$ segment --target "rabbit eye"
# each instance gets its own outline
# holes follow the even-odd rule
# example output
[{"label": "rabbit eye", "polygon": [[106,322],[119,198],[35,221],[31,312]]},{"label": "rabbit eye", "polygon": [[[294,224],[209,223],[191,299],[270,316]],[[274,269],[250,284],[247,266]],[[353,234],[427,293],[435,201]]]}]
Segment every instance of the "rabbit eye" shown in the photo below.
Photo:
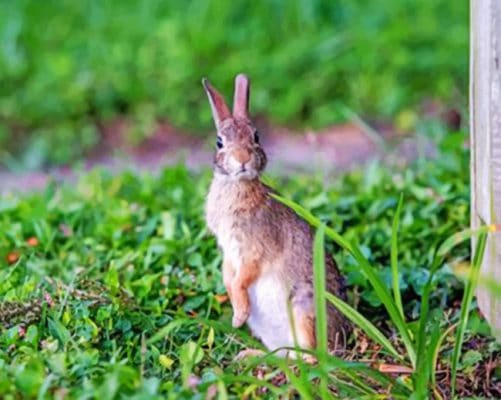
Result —
[{"label": "rabbit eye", "polygon": [[223,146],[223,141],[221,136],[218,136],[217,139],[216,145],[218,149],[221,149]]},{"label": "rabbit eye", "polygon": [[258,144],[259,144],[259,135],[258,131],[255,131],[254,134],[254,142]]}]

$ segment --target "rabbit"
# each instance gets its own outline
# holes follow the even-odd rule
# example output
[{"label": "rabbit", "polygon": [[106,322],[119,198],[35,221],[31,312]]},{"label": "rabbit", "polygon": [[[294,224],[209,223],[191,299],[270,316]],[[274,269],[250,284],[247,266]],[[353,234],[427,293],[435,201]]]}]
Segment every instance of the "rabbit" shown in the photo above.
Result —
[{"label": "rabbit", "polygon": [[[249,79],[243,74],[238,74],[235,80],[234,105],[231,113],[221,94],[204,78],[202,82],[208,97],[217,132],[217,148],[214,159],[214,173],[206,201],[206,220],[209,230],[214,234],[223,253],[222,271],[224,284],[233,308],[232,326],[237,328],[246,323],[255,337],[259,338],[266,348],[282,357],[295,355],[287,350],[298,345],[301,349],[314,350],[316,345],[312,255],[314,234],[309,224],[298,216],[295,212],[272,197],[273,190],[261,182],[260,177],[267,164],[267,157],[260,144],[259,134],[249,118]],[[351,326],[342,314],[329,303],[328,308],[328,345],[331,352],[344,347]],[[332,258],[326,256],[326,286],[328,291],[346,300],[344,281]],[[260,350],[249,349],[245,354],[252,355]]]}]

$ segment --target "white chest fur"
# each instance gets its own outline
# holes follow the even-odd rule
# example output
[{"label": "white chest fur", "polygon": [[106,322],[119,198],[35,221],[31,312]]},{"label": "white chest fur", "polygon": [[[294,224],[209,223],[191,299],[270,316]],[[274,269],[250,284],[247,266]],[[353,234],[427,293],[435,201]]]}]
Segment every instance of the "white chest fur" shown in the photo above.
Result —
[{"label": "white chest fur", "polygon": [[[289,295],[288,290],[277,271],[281,270],[280,266],[267,265],[263,268],[264,272],[248,289],[250,304],[250,314],[247,323],[255,336],[259,338],[268,349],[273,350],[282,347],[294,347],[294,342],[289,317],[287,303]],[[232,221],[222,219],[217,229],[218,242],[224,253],[225,259],[229,261],[236,272],[242,267],[241,249],[245,244],[238,241],[230,228]],[[276,262],[281,262],[279,258]]]},{"label": "white chest fur", "polygon": [[289,316],[287,304],[288,298],[288,292],[283,282],[280,281],[280,277],[272,271],[267,274],[259,278],[249,289],[249,294],[251,306],[251,313],[247,322],[254,335],[258,337],[268,349],[273,350],[282,347],[294,347],[294,341]]}]

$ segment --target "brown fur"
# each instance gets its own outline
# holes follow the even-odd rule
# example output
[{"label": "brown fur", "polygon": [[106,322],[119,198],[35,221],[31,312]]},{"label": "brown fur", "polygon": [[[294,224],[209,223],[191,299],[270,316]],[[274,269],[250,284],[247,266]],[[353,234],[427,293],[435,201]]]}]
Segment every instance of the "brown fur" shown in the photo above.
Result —
[{"label": "brown fur", "polygon": [[[234,117],[227,117],[227,108],[225,104],[221,112],[213,107],[213,114],[223,145],[215,154],[215,175],[207,197],[206,212],[208,226],[216,236],[224,254],[223,277],[234,311],[233,325],[237,327],[242,325],[248,317],[252,306],[249,299],[249,288],[265,276],[277,277],[285,288],[291,307],[298,343],[302,347],[309,349],[316,347],[312,259],[313,247],[313,232],[311,227],[292,210],[271,197],[272,190],[258,179],[266,164],[266,157],[255,136],[256,132],[247,115],[248,79],[240,74],[236,81],[237,85],[235,97],[238,101],[234,106]],[[344,343],[351,324],[329,303],[328,308],[328,328],[329,348],[333,351]],[[331,257],[326,257],[326,285],[329,292],[346,299],[342,277]],[[222,97],[204,80],[209,99],[216,94],[217,100],[211,99],[211,105],[220,104]]]}]

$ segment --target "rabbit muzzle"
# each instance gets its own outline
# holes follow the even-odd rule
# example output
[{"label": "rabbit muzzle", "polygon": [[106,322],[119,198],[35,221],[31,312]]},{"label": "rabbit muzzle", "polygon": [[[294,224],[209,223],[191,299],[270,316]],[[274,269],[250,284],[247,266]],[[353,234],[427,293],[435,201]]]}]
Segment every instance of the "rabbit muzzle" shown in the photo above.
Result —
[{"label": "rabbit muzzle", "polygon": [[258,166],[256,162],[256,158],[252,152],[247,149],[238,147],[229,152],[227,159],[226,165],[226,169],[230,176],[235,179],[255,179],[258,175]]}]

